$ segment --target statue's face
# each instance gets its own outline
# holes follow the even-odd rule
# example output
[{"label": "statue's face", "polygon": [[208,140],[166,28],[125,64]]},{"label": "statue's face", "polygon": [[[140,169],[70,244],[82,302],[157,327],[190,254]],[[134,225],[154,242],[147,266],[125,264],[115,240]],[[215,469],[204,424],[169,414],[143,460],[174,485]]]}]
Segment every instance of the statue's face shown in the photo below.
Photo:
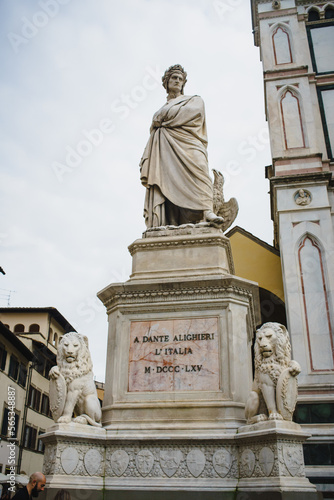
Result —
[{"label": "statue's face", "polygon": [[257,335],[257,340],[260,350],[261,353],[264,358],[268,358],[274,355],[275,348],[277,337],[276,333],[272,329],[268,328],[266,329],[258,332]]},{"label": "statue's face", "polygon": [[181,93],[184,82],[184,78],[182,73],[180,71],[176,71],[171,74],[171,75],[168,81],[168,92]]},{"label": "statue's face", "polygon": [[73,339],[69,338],[70,339],[65,339],[63,343],[63,347],[65,358],[68,363],[71,363],[77,360],[79,354],[80,348],[80,341],[74,338]]}]

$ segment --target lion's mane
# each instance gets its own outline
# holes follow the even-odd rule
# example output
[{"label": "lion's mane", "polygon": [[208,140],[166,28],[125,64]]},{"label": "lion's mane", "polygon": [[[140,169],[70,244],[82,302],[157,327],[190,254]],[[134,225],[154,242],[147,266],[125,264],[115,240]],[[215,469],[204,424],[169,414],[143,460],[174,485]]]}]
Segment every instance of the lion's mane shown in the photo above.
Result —
[{"label": "lion's mane", "polygon": [[[64,335],[60,341],[58,346],[57,355],[57,364],[59,368],[61,373],[65,379],[67,384],[73,380],[87,374],[87,373],[92,372],[93,367],[90,354],[88,347],[88,342],[87,338],[80,334],[76,332],[71,332]],[[64,343],[66,339],[79,341],[80,345],[80,349],[78,357],[75,362],[71,363],[67,363],[64,353]]]},{"label": "lion's mane", "polygon": [[269,358],[264,358],[261,352],[258,340],[258,338],[256,338],[254,349],[255,378],[257,378],[257,372],[268,373],[272,380],[276,382],[282,370],[289,366],[291,359],[291,346],[287,330],[284,326],[278,323],[270,322],[262,326],[257,332],[257,334],[262,331],[269,329],[273,330],[276,334],[276,342],[274,346],[274,355]]}]

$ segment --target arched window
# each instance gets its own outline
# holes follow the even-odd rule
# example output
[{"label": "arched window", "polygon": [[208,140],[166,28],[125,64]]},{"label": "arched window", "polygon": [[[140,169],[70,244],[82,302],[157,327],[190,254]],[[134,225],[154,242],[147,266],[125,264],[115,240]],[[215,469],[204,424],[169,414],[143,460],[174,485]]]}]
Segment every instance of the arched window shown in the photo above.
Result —
[{"label": "arched window", "polygon": [[334,19],[334,7],[331,6],[327,6],[329,7],[325,8],[325,19]]},{"label": "arched window", "polygon": [[53,342],[53,344],[56,348],[58,344],[58,335],[55,331]]},{"label": "arched window", "polygon": [[281,94],[280,104],[285,147],[285,149],[301,148],[305,146],[305,139],[302,119],[302,115],[300,102],[300,98],[294,90],[288,88]]},{"label": "arched window", "polygon": [[319,12],[315,9],[310,9],[308,13],[308,21],[310,22],[320,20],[320,16]]},{"label": "arched window", "polygon": [[313,371],[334,371],[333,347],[334,347],[326,283],[322,251],[318,242],[313,236],[306,235],[302,240],[299,246],[298,254],[305,319],[311,369]]},{"label": "arched window", "polygon": [[29,328],[29,332],[32,333],[38,333],[40,330],[40,326],[37,324],[31,324]]},{"label": "arched window", "polygon": [[25,330],[24,325],[22,324],[18,324],[14,326],[14,333],[23,333]]},{"label": "arched window", "polygon": [[288,29],[282,26],[278,26],[274,31],[272,37],[273,48],[275,61],[275,65],[283,64],[288,63],[292,63],[293,61],[291,48],[290,37]]}]

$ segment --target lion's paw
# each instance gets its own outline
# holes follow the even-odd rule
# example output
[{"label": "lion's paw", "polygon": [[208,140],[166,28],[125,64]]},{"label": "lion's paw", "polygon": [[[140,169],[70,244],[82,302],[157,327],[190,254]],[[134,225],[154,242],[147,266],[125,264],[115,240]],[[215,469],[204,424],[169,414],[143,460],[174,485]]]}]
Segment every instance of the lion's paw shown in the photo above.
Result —
[{"label": "lion's paw", "polygon": [[82,424],[86,425],[88,423],[86,418],[83,416],[79,416],[73,419],[75,420],[72,420],[76,423]]},{"label": "lion's paw", "polygon": [[250,424],[255,424],[260,422],[267,421],[268,419],[267,415],[263,414],[259,414],[254,416],[249,419],[248,419],[247,423]]},{"label": "lion's paw", "polygon": [[290,363],[289,369],[290,375],[296,377],[301,372],[301,368],[298,362],[297,362],[293,360]]},{"label": "lion's paw", "polygon": [[282,415],[276,412],[271,412],[269,416],[269,420],[283,420],[283,419]]},{"label": "lion's paw", "polygon": [[70,416],[61,416],[57,421],[57,423],[70,423],[72,419],[71,418]]},{"label": "lion's paw", "polygon": [[60,376],[60,371],[58,366],[55,366],[51,368],[49,372],[49,378],[55,380]]},{"label": "lion's paw", "polygon": [[268,420],[268,416],[264,414],[260,414],[255,418],[257,418],[257,422],[266,421]]},{"label": "lion's paw", "polygon": [[259,414],[254,417],[255,421],[255,423],[266,421],[268,420],[268,419],[267,415],[263,414]]}]

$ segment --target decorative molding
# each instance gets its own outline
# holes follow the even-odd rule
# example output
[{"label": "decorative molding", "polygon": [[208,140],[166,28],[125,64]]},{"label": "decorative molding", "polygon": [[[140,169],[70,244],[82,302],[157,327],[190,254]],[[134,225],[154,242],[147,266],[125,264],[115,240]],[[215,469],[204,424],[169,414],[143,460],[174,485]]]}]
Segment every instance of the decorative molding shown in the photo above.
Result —
[{"label": "decorative molding", "polygon": [[[293,58],[291,45],[291,41],[290,39],[291,35],[289,27],[286,24],[280,23],[274,28],[272,35],[272,43],[274,55],[275,65],[288,64],[294,63]],[[279,30],[280,30],[286,35],[289,52],[290,60],[288,61],[278,62],[278,56],[277,58],[278,52],[275,41],[275,36],[277,35]]]},{"label": "decorative molding", "polygon": [[[284,145],[286,150],[305,148],[306,146],[305,136],[303,124],[302,114],[300,101],[300,97],[297,92],[293,87],[288,86],[281,94],[280,99],[280,107],[284,139]],[[289,133],[287,133],[287,124],[291,130],[291,128],[298,129],[296,120],[292,123],[288,123],[291,116],[296,116],[299,121],[299,129],[301,136],[302,143],[298,146],[294,145],[292,146],[288,144],[289,137]],[[284,110],[284,101],[287,97],[289,95],[296,100],[297,114],[291,114],[291,110]]]},{"label": "decorative molding", "polygon": [[[250,306],[252,321],[254,325],[256,322],[253,295],[251,290],[238,286],[230,284],[226,286],[222,285],[200,287],[196,281],[196,286],[192,287],[175,288],[171,287],[158,288],[117,292],[107,299],[102,300],[109,314],[111,309],[120,305],[134,305],[147,304],[149,300],[151,306],[162,302],[166,304],[163,309],[163,313],[167,311],[169,302],[172,306],[171,310],[175,311],[175,300],[189,303],[192,308],[201,301],[207,301],[209,297],[213,303],[204,305],[207,308],[217,308],[216,300],[224,300],[232,294],[238,297],[246,298],[249,302]],[[182,307],[185,311],[185,306],[183,303]]]},{"label": "decorative molding", "polygon": [[205,238],[205,237],[189,239],[178,239],[166,241],[159,240],[155,241],[145,242],[145,240],[140,240],[140,242],[135,242],[131,244],[128,248],[132,257],[137,251],[154,250],[164,248],[183,247],[190,247],[194,245],[202,244],[212,246],[219,246],[224,248],[229,247],[229,240],[223,239],[222,240],[222,236],[216,236]]},{"label": "decorative molding", "polygon": [[332,355],[333,363],[334,365],[334,343],[332,333],[332,328],[329,308],[327,287],[326,284],[325,273],[323,264],[322,251],[318,242],[315,237],[312,237],[308,234],[306,234],[299,244],[298,253],[298,259],[302,292],[302,297],[304,309],[306,328],[307,339],[310,359],[310,364],[312,372],[333,372],[333,369],[323,369],[315,367],[312,352],[311,338],[312,332],[309,325],[309,312],[307,307],[305,289],[305,282],[302,258],[301,254],[307,241],[311,242],[312,247],[316,248],[319,264],[321,270],[322,288],[325,305],[329,339]]}]

